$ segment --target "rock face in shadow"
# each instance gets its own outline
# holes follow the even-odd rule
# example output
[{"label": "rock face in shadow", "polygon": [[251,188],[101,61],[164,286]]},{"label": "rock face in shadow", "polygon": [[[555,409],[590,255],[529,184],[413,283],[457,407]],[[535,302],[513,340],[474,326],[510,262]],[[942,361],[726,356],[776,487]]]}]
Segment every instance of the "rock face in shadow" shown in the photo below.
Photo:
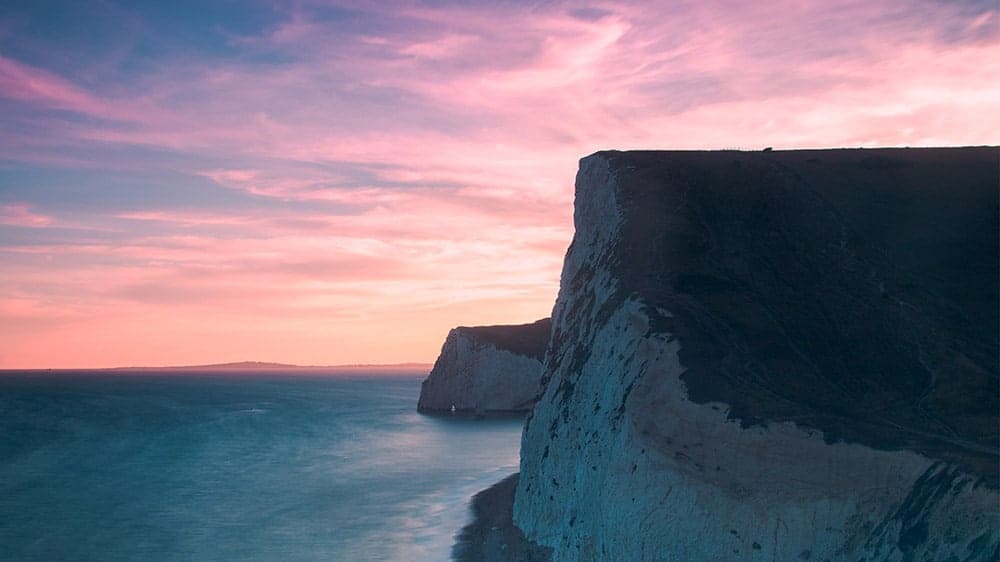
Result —
[{"label": "rock face in shadow", "polygon": [[543,319],[530,324],[500,326],[460,327],[452,329],[428,378],[423,382],[418,403],[418,412],[450,412],[453,404],[457,412],[482,414],[529,411],[539,394],[542,364],[549,337],[551,325],[550,319]]},{"label": "rock face in shadow", "polygon": [[574,240],[565,260],[543,377],[544,391],[526,424],[514,514],[528,538],[553,548],[554,561],[629,560],[995,560],[1000,554],[998,319],[1000,153],[993,147],[945,149],[830,150],[779,152],[602,152],[583,159],[577,179]]}]

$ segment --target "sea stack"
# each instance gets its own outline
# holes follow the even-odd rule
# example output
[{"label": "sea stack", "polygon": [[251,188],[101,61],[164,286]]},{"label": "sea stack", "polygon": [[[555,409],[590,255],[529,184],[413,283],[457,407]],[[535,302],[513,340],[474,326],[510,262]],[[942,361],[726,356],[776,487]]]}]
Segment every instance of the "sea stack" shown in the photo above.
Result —
[{"label": "sea stack", "polygon": [[524,412],[529,411],[540,392],[542,364],[550,333],[551,320],[547,318],[529,324],[468,327],[457,327],[450,331],[434,366],[427,379],[423,382],[418,403],[418,411],[427,413],[444,412],[486,414]]},{"label": "sea stack", "polygon": [[582,160],[576,183],[575,236],[565,261],[544,370],[545,390],[526,422],[513,519],[529,539],[551,548],[554,562],[704,560],[996,560],[1000,551],[998,476],[998,221],[998,148],[969,148],[734,152],[599,152]]}]

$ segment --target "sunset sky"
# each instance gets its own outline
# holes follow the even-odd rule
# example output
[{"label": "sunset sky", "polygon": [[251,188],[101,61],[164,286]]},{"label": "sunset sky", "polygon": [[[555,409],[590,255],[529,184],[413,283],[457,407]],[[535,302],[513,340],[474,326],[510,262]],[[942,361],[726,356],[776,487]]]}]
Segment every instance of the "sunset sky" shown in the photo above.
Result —
[{"label": "sunset sky", "polygon": [[996,144],[1000,127],[1000,18],[995,1],[572,2],[213,2],[15,1],[0,6],[0,368],[168,365],[253,360],[322,364],[433,361],[449,328],[458,325],[528,322],[549,314],[557,292],[562,257],[572,236],[573,180],[579,157],[604,148],[730,148]]}]

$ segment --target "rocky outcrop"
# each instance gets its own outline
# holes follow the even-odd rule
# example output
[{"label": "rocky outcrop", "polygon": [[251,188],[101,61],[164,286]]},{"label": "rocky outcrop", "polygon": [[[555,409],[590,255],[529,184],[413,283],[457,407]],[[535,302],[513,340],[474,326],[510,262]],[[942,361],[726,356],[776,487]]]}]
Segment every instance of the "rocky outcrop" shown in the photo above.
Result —
[{"label": "rocky outcrop", "polygon": [[577,177],[574,240],[566,257],[543,376],[544,391],[526,424],[513,518],[529,539],[552,548],[554,561],[783,560],[996,560],[1000,553],[998,474],[998,238],[998,149],[902,149],[771,152],[602,152],[583,159]]},{"label": "rocky outcrop", "polygon": [[443,346],[441,353],[427,379],[423,382],[418,403],[418,412],[448,412],[454,407],[457,412],[482,414],[508,412],[523,412],[529,410],[540,392],[541,369],[551,327],[551,319],[543,319],[530,324],[502,326],[460,327],[451,330]]}]

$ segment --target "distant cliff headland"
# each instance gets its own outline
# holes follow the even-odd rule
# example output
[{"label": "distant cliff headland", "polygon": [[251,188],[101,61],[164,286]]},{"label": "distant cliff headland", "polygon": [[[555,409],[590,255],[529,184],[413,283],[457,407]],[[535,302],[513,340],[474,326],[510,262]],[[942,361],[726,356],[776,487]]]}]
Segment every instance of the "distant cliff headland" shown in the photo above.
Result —
[{"label": "distant cliff headland", "polygon": [[549,339],[551,320],[547,318],[529,324],[470,327],[457,327],[449,333],[436,363],[422,386],[417,410],[425,413],[446,412],[488,414],[522,412],[530,410],[541,389],[542,362]]},{"label": "distant cliff headland", "polygon": [[550,551],[553,561],[771,560],[997,560],[1000,555],[1000,494],[998,488],[1000,410],[998,260],[1000,256],[1000,151],[995,147],[737,152],[599,152],[582,160],[576,182],[575,236],[565,261],[542,373],[543,391],[526,423],[512,519],[524,536]]}]

